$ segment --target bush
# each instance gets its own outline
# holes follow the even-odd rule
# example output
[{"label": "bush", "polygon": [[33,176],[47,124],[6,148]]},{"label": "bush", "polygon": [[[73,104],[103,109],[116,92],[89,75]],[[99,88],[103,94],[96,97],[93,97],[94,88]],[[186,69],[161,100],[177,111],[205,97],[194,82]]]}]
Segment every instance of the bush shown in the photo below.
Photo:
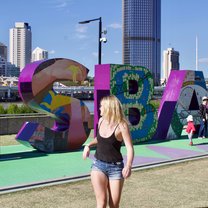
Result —
[{"label": "bush", "polygon": [[6,113],[9,114],[24,114],[31,113],[35,113],[35,111],[34,111],[29,107],[27,105],[23,104],[19,106],[16,104],[13,104],[9,105],[9,106],[5,111],[5,115]]},{"label": "bush", "polygon": [[2,105],[0,103],[0,114],[5,114],[6,112],[6,111]]},{"label": "bush", "polygon": [[7,114],[19,114],[20,112],[18,107],[17,104],[13,104],[9,105],[9,107],[7,109]]},{"label": "bush", "polygon": [[34,113],[34,111],[29,107],[26,105],[24,104],[20,106],[19,109],[19,113],[23,114],[26,113]]},{"label": "bush", "polygon": [[20,105],[20,106],[16,104],[11,104],[6,108],[8,109],[4,109],[3,105],[0,104],[0,114],[22,114],[33,113],[37,113],[28,106],[24,104]]}]

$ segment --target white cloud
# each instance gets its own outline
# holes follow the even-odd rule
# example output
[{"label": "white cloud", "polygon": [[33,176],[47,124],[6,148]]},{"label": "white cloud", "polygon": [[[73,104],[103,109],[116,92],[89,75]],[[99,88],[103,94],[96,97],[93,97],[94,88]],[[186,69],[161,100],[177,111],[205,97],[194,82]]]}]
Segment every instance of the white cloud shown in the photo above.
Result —
[{"label": "white cloud", "polygon": [[49,50],[49,54],[55,54],[56,53],[55,50],[51,50],[50,52]]},{"label": "white cloud", "polygon": [[201,63],[208,63],[208,58],[200,58],[198,61]]},{"label": "white cloud", "polygon": [[51,3],[49,4],[52,4],[54,8],[59,9],[63,9],[67,8],[69,4],[72,0],[54,0],[49,2]]},{"label": "white cloud", "polygon": [[116,54],[119,54],[121,52],[117,50],[113,52]]},{"label": "white cloud", "polygon": [[122,27],[122,25],[118,23],[113,23],[107,26],[114,29],[121,29]]},{"label": "white cloud", "polygon": [[87,35],[87,31],[88,27],[84,25],[76,25],[75,28],[75,33],[76,31],[75,37],[79,39],[86,39],[87,37],[86,33]]},{"label": "white cloud", "polygon": [[86,33],[88,28],[86,25],[83,25],[77,24],[75,30],[76,32],[81,33]]},{"label": "white cloud", "polygon": [[66,2],[63,2],[58,4],[54,7],[57,8],[64,8],[68,5],[67,4]]}]

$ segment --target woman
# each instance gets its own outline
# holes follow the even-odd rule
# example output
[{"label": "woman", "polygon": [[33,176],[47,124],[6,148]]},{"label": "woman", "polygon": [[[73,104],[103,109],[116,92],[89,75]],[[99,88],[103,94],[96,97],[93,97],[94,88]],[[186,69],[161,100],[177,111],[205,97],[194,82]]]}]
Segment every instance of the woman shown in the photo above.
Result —
[{"label": "woman", "polygon": [[[107,195],[109,198],[109,208],[118,208],[120,200],[124,179],[128,178],[131,174],[131,168],[134,156],[134,152],[131,138],[130,133],[127,122],[125,119],[120,101],[113,95],[102,98],[100,106],[100,112],[101,118],[99,119],[97,137],[87,145],[85,147],[83,153],[83,158],[86,159],[89,155],[91,147],[96,146],[95,160],[92,165],[91,176],[91,180],[95,194],[97,203],[97,208],[105,208],[107,205]],[[125,145],[127,150],[127,161],[124,168],[123,159],[120,150],[123,141]]]},{"label": "woman", "polygon": [[207,106],[208,102],[208,97],[204,96],[202,99],[202,103],[199,107],[199,111],[201,119],[199,132],[198,135],[199,138],[205,138],[207,135],[207,129],[208,117],[207,119],[208,110]]}]

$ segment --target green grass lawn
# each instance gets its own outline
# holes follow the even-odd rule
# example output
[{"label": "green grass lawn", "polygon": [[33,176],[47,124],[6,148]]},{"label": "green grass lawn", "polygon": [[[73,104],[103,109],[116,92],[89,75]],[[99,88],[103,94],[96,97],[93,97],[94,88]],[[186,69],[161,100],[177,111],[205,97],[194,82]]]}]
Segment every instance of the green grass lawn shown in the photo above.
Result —
[{"label": "green grass lawn", "polygon": [[20,143],[16,141],[15,138],[16,134],[11,134],[13,135],[0,135],[0,146],[6,146],[13,145],[17,145]]},{"label": "green grass lawn", "polygon": [[[185,162],[178,164],[137,171],[133,172],[131,177],[125,181],[121,201],[120,208],[176,208],[181,207],[185,208],[208,207],[208,199],[207,195],[208,191],[208,179],[207,175],[208,169],[208,158],[193,161]],[[90,180],[83,180],[83,181],[68,183],[59,185],[40,188],[0,195],[0,203],[2,208],[26,208],[30,207],[35,208],[92,208],[96,207],[96,204],[94,195]]]}]

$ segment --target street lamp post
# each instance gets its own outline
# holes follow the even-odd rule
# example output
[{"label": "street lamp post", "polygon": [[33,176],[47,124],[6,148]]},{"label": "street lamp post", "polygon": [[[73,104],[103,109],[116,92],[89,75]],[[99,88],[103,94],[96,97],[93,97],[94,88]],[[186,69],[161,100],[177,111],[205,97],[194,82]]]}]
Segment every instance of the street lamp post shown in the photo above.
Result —
[{"label": "street lamp post", "polygon": [[102,40],[101,42],[102,34],[102,19],[100,16],[99,18],[88,20],[79,22],[79,24],[85,24],[89,23],[93,21],[98,21],[99,19],[99,27],[98,42],[98,64],[101,64],[101,60],[102,48],[101,50],[102,46],[101,44]]}]

